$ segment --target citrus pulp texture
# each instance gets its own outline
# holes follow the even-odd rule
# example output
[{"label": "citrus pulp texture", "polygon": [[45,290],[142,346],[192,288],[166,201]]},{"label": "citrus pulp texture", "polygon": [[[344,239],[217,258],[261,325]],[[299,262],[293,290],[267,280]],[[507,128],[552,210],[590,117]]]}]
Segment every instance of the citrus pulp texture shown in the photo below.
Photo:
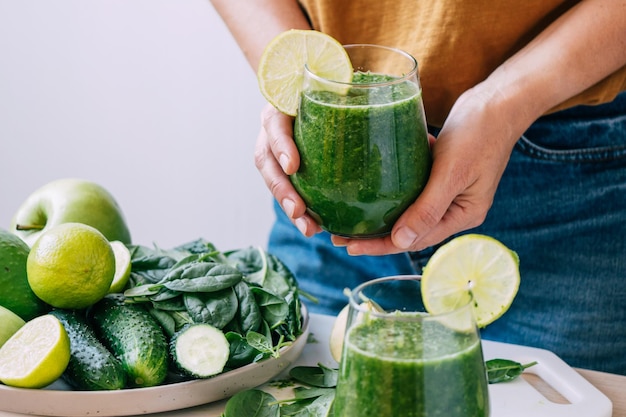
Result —
[{"label": "citrus pulp texture", "polygon": [[423,271],[421,282],[422,299],[428,312],[432,314],[439,314],[453,311],[473,300],[476,322],[479,327],[484,327],[496,320],[506,312],[514,300],[520,284],[519,261],[517,254],[495,239],[488,236],[473,234],[466,234],[453,239],[438,249],[429,260]]},{"label": "citrus pulp texture", "polygon": [[70,344],[68,336],[62,324],[53,316],[47,314],[38,317],[28,322],[17,331],[0,349],[0,381],[9,386],[28,388],[40,388],[50,384],[60,377],[67,367],[70,357]]},{"label": "citrus pulp texture", "polygon": [[0,229],[0,305],[6,308],[19,316],[24,320],[29,320],[47,312],[49,308],[45,303],[34,294],[28,282],[26,265],[30,249],[28,245],[18,237],[5,230]]},{"label": "citrus pulp texture", "polygon": [[301,30],[293,29],[284,32],[275,37],[266,47],[259,62],[257,77],[260,89],[265,98],[281,112],[292,116],[296,115],[303,82],[305,66],[314,74],[325,79],[341,82],[351,82],[353,70],[350,60],[346,51],[340,43],[329,35],[313,30]]},{"label": "citrus pulp texture", "polygon": [[27,260],[27,268],[28,280],[32,289],[38,297],[55,307],[70,309],[81,309],[94,304],[108,293],[115,274],[115,257],[109,241],[97,230],[93,227],[78,223],[64,223],[50,229],[43,233],[33,246]]}]

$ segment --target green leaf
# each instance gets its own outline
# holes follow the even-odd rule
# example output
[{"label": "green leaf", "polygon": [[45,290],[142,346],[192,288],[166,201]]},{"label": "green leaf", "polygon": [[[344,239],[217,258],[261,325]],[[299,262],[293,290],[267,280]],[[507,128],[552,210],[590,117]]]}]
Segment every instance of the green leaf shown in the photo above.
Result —
[{"label": "green leaf", "polygon": [[235,293],[231,287],[220,291],[205,293],[184,293],[184,303],[187,311],[194,322],[210,324],[219,329],[224,328],[236,315],[238,308],[238,301]]},{"label": "green leaf", "polygon": [[309,403],[298,403],[292,404],[296,407],[290,407],[285,413],[281,413],[282,415],[298,417],[327,417],[331,416],[332,405],[335,397],[335,391],[328,391],[328,392],[318,397],[313,401]]},{"label": "green leaf", "polygon": [[158,284],[148,283],[150,284],[145,284],[137,286],[132,287],[124,291],[124,296],[129,298],[136,297],[147,297],[155,295],[159,293],[163,286]]},{"label": "green leaf", "polygon": [[239,310],[236,317],[238,321],[239,328],[241,329],[242,335],[250,331],[257,331],[261,325],[262,317],[260,308],[257,303],[254,295],[245,281],[241,281],[233,287],[239,303]]},{"label": "green leaf", "polygon": [[318,366],[298,366],[291,369],[289,373],[291,377],[301,383],[315,387],[330,388],[336,387],[338,378],[338,370],[336,369],[330,368],[320,363]]},{"label": "green leaf", "polygon": [[267,259],[265,251],[257,247],[251,247],[242,249],[226,253],[227,259],[234,264],[235,267],[245,275],[246,281],[260,286],[264,286],[267,268]]},{"label": "green leaf", "polygon": [[223,417],[280,417],[280,408],[273,396],[261,390],[253,389],[239,392],[229,399],[224,409]]},{"label": "green leaf", "polygon": [[215,246],[210,242],[204,239],[200,238],[190,242],[185,243],[174,248],[174,250],[178,251],[187,252],[194,254],[201,254],[213,252],[217,251]]},{"label": "green leaf", "polygon": [[152,316],[157,320],[167,335],[170,337],[176,332],[176,323],[173,317],[165,311],[154,308],[150,308],[149,311]]},{"label": "green leaf", "polygon": [[310,388],[306,387],[294,387],[295,397],[297,400],[306,399],[316,398],[323,395],[332,392],[336,392],[334,387],[323,388],[317,387]]},{"label": "green leaf", "polygon": [[256,301],[261,310],[261,314],[270,327],[272,329],[285,322],[285,321],[289,315],[289,306],[286,301],[286,300],[262,288],[257,287],[253,287],[250,289],[254,296]]},{"label": "green leaf", "polygon": [[129,248],[131,255],[132,282],[136,285],[159,282],[171,267],[176,263],[177,259],[165,254],[161,251],[142,246],[130,245]]},{"label": "green leaf", "polygon": [[246,340],[248,344],[259,351],[259,352],[273,355],[274,353],[273,345],[271,339],[270,339],[264,335],[254,331],[249,331],[246,335]]},{"label": "green leaf", "polygon": [[230,353],[226,367],[233,369],[252,363],[257,355],[261,352],[249,345],[245,338],[238,333],[232,332],[228,332],[224,334],[229,343]]},{"label": "green leaf", "polygon": [[182,265],[171,270],[160,283],[171,290],[186,292],[208,292],[219,291],[233,286],[242,280],[242,274],[236,269],[230,266],[213,262],[195,262]]},{"label": "green leaf", "polygon": [[523,373],[524,370],[538,363],[534,362],[523,365],[515,361],[504,359],[493,359],[485,362],[489,384],[493,384],[503,382],[507,382],[513,380]]}]

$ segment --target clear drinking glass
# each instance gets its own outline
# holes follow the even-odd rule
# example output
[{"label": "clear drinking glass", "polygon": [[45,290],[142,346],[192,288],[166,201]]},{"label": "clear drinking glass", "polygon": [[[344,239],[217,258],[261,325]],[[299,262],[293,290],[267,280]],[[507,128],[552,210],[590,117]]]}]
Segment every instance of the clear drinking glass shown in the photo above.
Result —
[{"label": "clear drinking glass", "polygon": [[433,315],[426,313],[421,301],[420,276],[395,276],[377,279],[363,284],[352,291],[349,303],[349,312],[340,366],[334,409],[335,415],[343,417],[379,417],[383,416],[422,417],[489,417],[488,387],[480,337],[475,321],[471,302],[447,314]]},{"label": "clear drinking glass", "polygon": [[294,127],[294,139],[300,154],[300,168],[290,179],[306,203],[309,212],[324,229],[334,234],[350,237],[373,237],[388,234],[396,220],[421,192],[429,176],[431,165],[431,157],[416,60],[406,52],[388,47],[358,44],[345,46],[355,72],[352,82],[344,83],[322,78],[305,69],[303,88]]}]

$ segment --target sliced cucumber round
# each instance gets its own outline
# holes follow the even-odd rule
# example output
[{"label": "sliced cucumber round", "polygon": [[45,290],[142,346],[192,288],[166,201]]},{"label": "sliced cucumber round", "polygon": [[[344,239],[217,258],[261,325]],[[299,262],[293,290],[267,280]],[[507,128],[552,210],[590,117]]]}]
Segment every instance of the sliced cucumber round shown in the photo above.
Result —
[{"label": "sliced cucumber round", "polygon": [[170,349],[171,355],[178,367],[183,371],[196,378],[207,378],[213,376],[222,372],[230,354],[230,346],[223,332],[217,328],[211,325],[203,323],[195,323],[186,325],[173,336],[170,343]]}]

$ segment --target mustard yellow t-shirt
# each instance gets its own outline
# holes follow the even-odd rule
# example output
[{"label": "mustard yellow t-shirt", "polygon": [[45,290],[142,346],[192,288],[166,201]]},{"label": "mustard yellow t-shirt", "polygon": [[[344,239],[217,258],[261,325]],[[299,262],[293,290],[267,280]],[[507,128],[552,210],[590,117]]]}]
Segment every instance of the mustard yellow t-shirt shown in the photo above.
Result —
[{"label": "mustard yellow t-shirt", "polygon": [[[372,43],[404,49],[417,59],[427,117],[430,124],[441,126],[453,104],[461,93],[485,79],[495,68],[527,43],[559,16],[574,5],[578,0],[396,0],[299,0],[314,29],[327,33],[344,44],[359,43]],[[598,104],[610,101],[621,91],[626,90],[626,66],[586,91],[558,106],[555,110],[579,104]]]}]

